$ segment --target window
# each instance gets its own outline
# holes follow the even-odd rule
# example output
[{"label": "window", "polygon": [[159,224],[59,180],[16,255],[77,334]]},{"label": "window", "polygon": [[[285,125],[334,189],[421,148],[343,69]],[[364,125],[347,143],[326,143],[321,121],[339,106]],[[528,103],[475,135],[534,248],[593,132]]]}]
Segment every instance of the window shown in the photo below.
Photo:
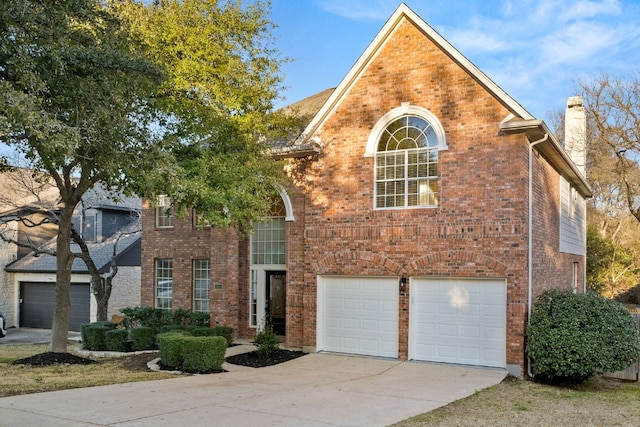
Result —
[{"label": "window", "polygon": [[249,321],[251,327],[257,327],[257,299],[258,277],[258,270],[251,270],[250,293]]},{"label": "window", "polygon": [[251,264],[275,264],[282,265],[286,263],[286,237],[285,208],[282,200],[278,200],[272,208],[272,217],[264,222],[257,223],[253,223],[253,233],[251,237]]},{"label": "window", "polygon": [[172,306],[173,274],[172,259],[156,259],[155,264],[155,294],[156,300],[155,307],[157,308],[170,310]]},{"label": "window", "polygon": [[193,302],[193,311],[207,313],[210,311],[209,296],[211,271],[209,259],[196,259],[193,263],[193,271],[194,289],[193,293],[194,297]]},{"label": "window", "polygon": [[438,206],[439,190],[438,167],[438,151],[441,147],[437,132],[428,121],[418,116],[409,114],[396,119],[389,123],[379,136],[375,158],[375,208],[381,209],[394,208],[425,207],[434,207]]},{"label": "window", "polygon": [[156,207],[156,227],[161,228],[173,228],[173,215],[171,207]]}]

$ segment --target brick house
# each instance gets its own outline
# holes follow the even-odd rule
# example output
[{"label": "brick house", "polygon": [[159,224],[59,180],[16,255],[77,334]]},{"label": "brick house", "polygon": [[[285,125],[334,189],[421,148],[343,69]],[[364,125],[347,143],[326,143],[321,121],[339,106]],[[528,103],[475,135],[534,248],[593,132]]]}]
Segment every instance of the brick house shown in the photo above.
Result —
[{"label": "brick house", "polygon": [[557,287],[585,289],[585,199],[592,195],[584,177],[584,150],[581,146],[585,115],[579,97],[569,99],[565,148],[560,144],[545,123],[533,117],[404,4],[396,10],[338,87],[296,104],[303,110],[317,104],[307,127],[295,141],[273,149],[273,155],[285,159],[291,182],[273,208],[273,220],[257,225],[250,239],[239,239],[235,232],[195,227],[193,218],[179,221],[160,208],[143,207],[142,278],[142,304],[148,306],[210,310],[212,323],[233,326],[240,337],[251,337],[267,318],[290,348],[507,368],[516,377],[525,374],[525,329],[531,304],[543,289]]}]

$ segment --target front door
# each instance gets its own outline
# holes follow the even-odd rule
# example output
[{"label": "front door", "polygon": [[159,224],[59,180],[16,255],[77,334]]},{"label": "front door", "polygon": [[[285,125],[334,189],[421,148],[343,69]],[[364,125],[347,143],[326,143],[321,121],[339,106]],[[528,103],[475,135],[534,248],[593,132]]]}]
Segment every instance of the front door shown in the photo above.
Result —
[{"label": "front door", "polygon": [[266,304],[267,322],[271,324],[275,333],[284,337],[286,329],[286,273],[283,271],[267,271],[266,290]]}]

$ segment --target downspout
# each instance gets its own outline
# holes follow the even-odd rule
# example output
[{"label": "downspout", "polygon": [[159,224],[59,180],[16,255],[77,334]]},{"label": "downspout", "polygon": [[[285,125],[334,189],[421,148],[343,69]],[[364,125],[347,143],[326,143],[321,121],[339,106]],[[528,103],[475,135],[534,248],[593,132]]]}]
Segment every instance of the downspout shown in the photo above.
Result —
[{"label": "downspout", "polygon": [[[529,324],[531,316],[532,296],[532,275],[533,253],[533,247],[532,249],[533,239],[532,233],[533,225],[533,155],[533,147],[548,140],[549,134],[545,132],[544,137],[529,144],[529,157],[528,198],[528,288],[527,325]],[[530,378],[534,377],[531,368],[531,362],[530,358],[527,358],[527,373]]]}]

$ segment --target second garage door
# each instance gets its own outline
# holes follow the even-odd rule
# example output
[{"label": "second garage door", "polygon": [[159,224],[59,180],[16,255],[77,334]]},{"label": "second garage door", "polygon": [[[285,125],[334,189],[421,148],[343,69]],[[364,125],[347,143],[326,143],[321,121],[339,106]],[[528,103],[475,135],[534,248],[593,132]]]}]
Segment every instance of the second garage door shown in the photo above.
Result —
[{"label": "second garage door", "polygon": [[398,321],[399,315],[398,278],[376,277],[326,276],[319,278],[318,289],[318,331],[317,350],[398,358]]},{"label": "second garage door", "polygon": [[[21,301],[20,308],[20,325],[24,327],[51,329],[52,326],[53,314],[55,303],[55,283],[20,282],[20,297]],[[74,331],[80,331],[81,325],[90,321],[90,291],[89,284],[84,284],[72,283],[70,290],[70,311],[69,330]]]},{"label": "second garage door", "polygon": [[410,288],[411,294],[409,342],[409,359],[419,360],[506,368],[506,281],[499,279],[480,279],[416,278],[411,280]]}]

